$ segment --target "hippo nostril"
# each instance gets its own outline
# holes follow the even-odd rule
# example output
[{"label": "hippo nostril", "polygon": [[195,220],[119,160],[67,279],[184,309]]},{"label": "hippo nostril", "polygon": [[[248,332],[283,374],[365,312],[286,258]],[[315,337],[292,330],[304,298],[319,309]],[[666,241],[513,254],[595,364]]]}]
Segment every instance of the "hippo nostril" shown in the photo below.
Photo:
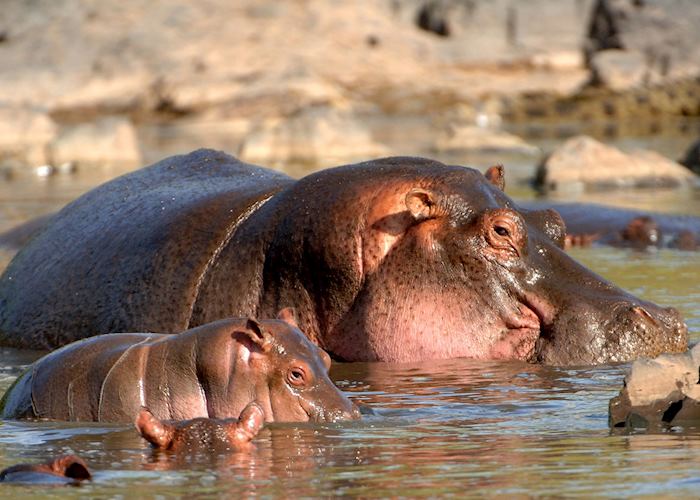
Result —
[{"label": "hippo nostril", "polygon": [[630,310],[654,326],[659,327],[659,323],[647,310],[640,306],[633,306]]}]

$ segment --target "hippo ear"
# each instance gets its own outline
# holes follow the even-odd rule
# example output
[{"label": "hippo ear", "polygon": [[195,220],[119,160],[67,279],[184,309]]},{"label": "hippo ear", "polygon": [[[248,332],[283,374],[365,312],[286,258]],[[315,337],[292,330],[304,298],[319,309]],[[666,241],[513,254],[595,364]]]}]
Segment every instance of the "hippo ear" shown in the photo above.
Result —
[{"label": "hippo ear", "polygon": [[504,168],[502,164],[498,164],[488,168],[484,175],[489,182],[500,189],[503,192],[505,188],[505,179]]},{"label": "hippo ear", "polygon": [[423,220],[430,217],[434,206],[435,205],[432,193],[422,188],[412,188],[407,194],[405,199],[406,207],[415,220]]},{"label": "hippo ear", "polygon": [[174,435],[174,427],[157,419],[147,408],[142,407],[135,421],[135,425],[142,437],[151,443],[155,448],[166,449],[171,445]]},{"label": "hippo ear", "polygon": [[264,423],[265,417],[262,407],[257,402],[251,402],[242,411],[237,422],[230,424],[229,431],[230,438],[234,447],[246,448],[252,439],[258,434]]},{"label": "hippo ear", "polygon": [[268,352],[272,345],[272,339],[270,335],[255,318],[249,317],[246,322],[246,329],[243,333],[247,335],[249,339],[261,348],[264,352]]},{"label": "hippo ear", "polygon": [[285,307],[279,311],[277,315],[277,319],[284,321],[293,327],[298,328],[298,324],[296,320],[296,316],[294,308],[290,307]]},{"label": "hippo ear", "polygon": [[66,477],[80,480],[91,479],[91,473],[90,473],[86,463],[79,457],[75,455],[62,455],[54,460],[51,464],[51,469],[56,473]]}]

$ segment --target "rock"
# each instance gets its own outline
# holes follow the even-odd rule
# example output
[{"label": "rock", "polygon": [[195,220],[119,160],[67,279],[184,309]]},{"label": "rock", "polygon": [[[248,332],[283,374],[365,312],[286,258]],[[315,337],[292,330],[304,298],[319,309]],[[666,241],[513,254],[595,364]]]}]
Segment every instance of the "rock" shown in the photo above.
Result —
[{"label": "rock", "polygon": [[[636,76],[640,70],[639,65],[639,58],[643,58],[644,78],[646,83],[654,84],[676,79],[697,76],[700,72],[700,54],[696,49],[700,42],[700,33],[697,29],[700,19],[700,10],[694,0],[597,0],[592,13],[586,46],[590,60],[596,52],[617,49],[630,53],[631,59],[624,61],[619,60],[612,66]],[[615,77],[614,82],[620,83]]]},{"label": "rock", "polygon": [[142,161],[138,140],[134,127],[128,119],[113,117],[107,117],[94,122],[87,123],[66,127],[60,131],[59,135],[50,145],[50,157],[55,164],[72,163],[95,165],[117,165],[127,167],[134,167],[140,165]]},{"label": "rock", "polygon": [[686,167],[696,174],[700,174],[700,139],[691,144],[686,151],[683,158],[678,162]]},{"label": "rock", "polygon": [[619,187],[651,187],[658,186],[677,187],[695,185],[699,178],[682,166],[652,151],[640,150],[627,154],[615,148],[601,143],[587,136],[577,136],[568,140],[548,156],[539,167],[536,176],[535,183],[539,188],[547,190],[580,191],[587,189]]},{"label": "rock", "polygon": [[519,137],[506,132],[475,126],[458,126],[449,128],[447,132],[437,137],[434,146],[435,152],[462,152],[466,151],[489,152],[497,153],[502,152],[529,154],[537,154],[541,151],[535,146],[529,144]]},{"label": "rock", "polygon": [[617,49],[608,49],[596,53],[592,58],[590,63],[592,74],[592,84],[606,86],[612,90],[621,91],[641,86],[646,83],[647,69],[644,56],[640,52],[634,51],[625,51]]},{"label": "rock", "polygon": [[307,162],[317,162],[350,161],[362,158],[387,155],[387,149],[373,140],[368,129],[350,114],[323,107],[325,108],[311,108],[287,119],[274,118],[263,122],[245,138],[239,155],[246,161],[266,163]]},{"label": "rock", "polygon": [[665,354],[653,359],[640,359],[634,362],[625,378],[624,386],[620,394],[610,400],[609,413],[609,423],[611,427],[655,427],[667,424],[679,424],[696,425],[700,424],[700,345],[696,345],[691,351],[681,354]]},{"label": "rock", "polygon": [[49,161],[47,154],[47,146],[57,135],[56,125],[46,112],[20,107],[0,107],[0,163],[8,166],[35,165],[43,164]]}]

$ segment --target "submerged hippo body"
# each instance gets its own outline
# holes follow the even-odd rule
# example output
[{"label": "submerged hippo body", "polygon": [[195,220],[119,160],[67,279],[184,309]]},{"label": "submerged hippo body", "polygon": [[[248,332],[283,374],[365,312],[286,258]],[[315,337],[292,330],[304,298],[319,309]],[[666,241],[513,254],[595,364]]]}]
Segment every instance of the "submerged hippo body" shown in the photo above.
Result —
[{"label": "submerged hippo body", "polygon": [[509,358],[560,364],[583,364],[616,361],[687,348],[687,329],[676,311],[644,302],[605,281],[563,253],[564,227],[556,212],[522,210],[502,192],[502,171],[492,167],[486,177],[476,170],[418,158],[389,158],[320,171],[297,181],[278,173],[244,164],[220,152],[201,150],[185,156],[173,157],[98,187],[64,208],[14,259],[0,279],[0,341],[10,346],[48,348],[99,332],[128,331],[176,332],[227,316],[269,316],[282,306],[293,305],[299,312],[299,324],[310,339],[340,359],[398,361],[456,357]]},{"label": "submerged hippo body", "polygon": [[185,420],[199,417],[236,418],[252,401],[261,407],[266,421],[333,421],[359,417],[358,409],[333,385],[327,374],[331,359],[294,327],[288,310],[282,310],[283,320],[266,320],[262,321],[233,319],[222,320],[175,335],[159,334],[111,334],[98,336],[70,344],[38,360],[21,375],[0,402],[0,417],[5,418],[45,418],[69,421],[133,422],[142,407],[146,407],[159,419]]},{"label": "submerged hippo body", "polygon": [[664,214],[596,204],[580,203],[563,203],[527,202],[526,206],[533,209],[554,208],[563,218],[567,231],[567,239],[571,246],[584,246],[595,244],[634,248],[641,250],[666,247],[684,250],[698,250],[700,246],[700,217],[689,215]]},{"label": "submerged hippo body", "polygon": [[12,483],[55,484],[77,484],[81,481],[91,479],[92,477],[87,465],[81,458],[75,455],[63,455],[44,463],[36,464],[19,464],[12,466],[0,471],[0,482]]}]

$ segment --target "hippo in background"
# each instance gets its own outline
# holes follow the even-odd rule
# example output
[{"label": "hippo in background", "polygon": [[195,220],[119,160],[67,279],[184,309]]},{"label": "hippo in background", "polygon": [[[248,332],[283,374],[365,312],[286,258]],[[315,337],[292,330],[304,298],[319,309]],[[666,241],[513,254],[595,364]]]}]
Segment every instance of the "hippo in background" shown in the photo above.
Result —
[{"label": "hippo in background", "polygon": [[38,418],[71,421],[132,422],[144,405],[159,419],[184,420],[198,417],[235,418],[251,403],[262,409],[265,422],[334,421],[360,418],[358,408],[334,386],[328,375],[331,361],[327,354],[309,341],[297,327],[291,309],[282,309],[278,320],[228,319],[201,326],[176,335],[130,333],[101,335],[70,344],[36,361],[10,387],[0,402],[0,417],[5,418]]},{"label": "hippo in background", "polygon": [[648,303],[618,288],[577,263],[562,250],[565,230],[561,219],[555,211],[523,209],[504,194],[502,168],[493,166],[487,173],[421,158],[386,158],[319,171],[296,181],[281,173],[245,164],[220,152],[201,150],[173,157],[95,188],[65,207],[15,257],[0,279],[0,342],[15,347],[53,348],[83,337],[115,331],[177,332],[228,316],[269,316],[288,303],[298,308],[300,326],[310,339],[339,360],[401,362],[440,358],[516,359],[553,364],[596,364],[687,349],[687,328],[676,310]]},{"label": "hippo in background", "polygon": [[697,251],[700,247],[700,217],[688,215],[677,215],[656,213],[587,203],[554,203],[540,201],[536,202],[525,202],[524,205],[532,209],[555,209],[562,217],[566,226],[566,235],[565,244],[567,248],[589,246],[593,244],[623,247],[639,250],[646,250],[662,248],[670,248],[687,251]]},{"label": "hippo in background", "polygon": [[11,483],[19,483],[24,484],[28,483],[39,484],[70,484],[75,485],[85,480],[90,480],[92,476],[87,465],[83,459],[75,455],[63,455],[44,463],[36,464],[19,464],[6,468],[0,472],[0,482]]},{"label": "hippo in background", "polygon": [[264,419],[264,412],[261,406],[254,402],[248,404],[241,413],[239,419],[225,419],[199,418],[172,423],[164,422],[155,417],[147,408],[142,408],[135,421],[135,426],[140,435],[151,444],[154,449],[178,452],[215,451],[250,451],[253,447],[251,441],[259,432],[263,425]]}]

